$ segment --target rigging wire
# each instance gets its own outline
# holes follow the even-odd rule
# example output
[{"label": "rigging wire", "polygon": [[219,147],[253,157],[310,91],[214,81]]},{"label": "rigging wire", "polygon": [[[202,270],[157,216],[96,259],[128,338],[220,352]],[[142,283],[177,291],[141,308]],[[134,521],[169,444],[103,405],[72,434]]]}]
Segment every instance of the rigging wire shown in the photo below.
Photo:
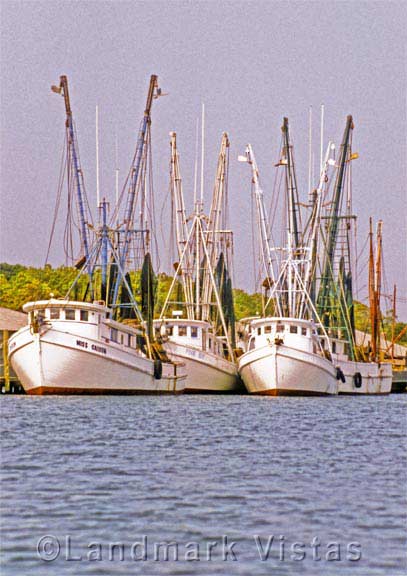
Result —
[{"label": "rigging wire", "polygon": [[55,232],[57,220],[61,202],[63,186],[65,177],[66,169],[66,140],[65,136],[63,140],[62,153],[59,175],[58,180],[57,193],[52,224],[51,229],[44,266],[48,263],[51,248]]}]

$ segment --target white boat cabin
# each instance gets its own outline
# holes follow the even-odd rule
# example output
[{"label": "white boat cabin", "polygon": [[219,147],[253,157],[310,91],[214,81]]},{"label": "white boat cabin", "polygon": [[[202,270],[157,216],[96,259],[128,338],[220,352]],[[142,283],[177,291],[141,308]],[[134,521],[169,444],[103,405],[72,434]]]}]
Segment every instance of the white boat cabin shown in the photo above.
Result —
[{"label": "white boat cabin", "polygon": [[91,303],[53,299],[46,301],[29,302],[23,306],[24,311],[28,313],[28,323],[35,333],[41,326],[45,328],[51,326],[57,330],[66,330],[68,321],[70,325],[69,330],[78,337],[88,338],[127,348],[138,349],[142,346],[142,332],[133,326],[118,322],[109,318],[111,310],[102,303],[97,302]]},{"label": "white boat cabin", "polygon": [[217,337],[213,334],[212,328],[210,323],[205,321],[184,319],[183,318],[165,319],[166,318],[154,321],[155,336],[167,339],[177,344],[183,345],[212,353],[219,356],[227,357],[227,351],[226,344],[221,338]]},{"label": "white boat cabin", "polygon": [[245,352],[258,348],[272,344],[286,344],[294,348],[310,352],[323,354],[325,348],[329,352],[329,344],[327,344],[326,339],[318,335],[315,324],[309,320],[284,317],[267,317],[263,318],[249,318],[241,320],[243,327],[242,339],[241,343]]}]

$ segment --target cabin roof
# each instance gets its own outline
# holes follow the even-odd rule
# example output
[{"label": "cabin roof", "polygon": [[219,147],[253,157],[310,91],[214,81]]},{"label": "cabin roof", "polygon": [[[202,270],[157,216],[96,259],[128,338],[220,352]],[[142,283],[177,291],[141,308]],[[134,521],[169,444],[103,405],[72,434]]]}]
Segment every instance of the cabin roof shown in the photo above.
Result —
[{"label": "cabin roof", "polygon": [[14,310],[2,307],[0,307],[0,330],[16,331],[23,327],[27,324],[27,314]]},{"label": "cabin roof", "polygon": [[211,325],[209,322],[201,320],[197,320],[185,318],[166,318],[158,319],[154,320],[154,324],[159,325],[163,324],[163,323],[167,324],[187,326],[193,326],[210,327]]},{"label": "cabin roof", "polygon": [[248,323],[254,326],[257,326],[267,324],[278,324],[276,323],[283,324],[308,325],[312,324],[314,326],[315,324],[311,320],[286,317],[254,317],[252,318],[243,319],[239,322],[244,323]]},{"label": "cabin roof", "polygon": [[106,313],[110,312],[110,309],[104,305],[94,302],[93,303],[87,302],[74,301],[58,299],[52,299],[46,300],[25,303],[22,309],[26,312],[36,309],[51,308],[70,308],[91,310]]}]

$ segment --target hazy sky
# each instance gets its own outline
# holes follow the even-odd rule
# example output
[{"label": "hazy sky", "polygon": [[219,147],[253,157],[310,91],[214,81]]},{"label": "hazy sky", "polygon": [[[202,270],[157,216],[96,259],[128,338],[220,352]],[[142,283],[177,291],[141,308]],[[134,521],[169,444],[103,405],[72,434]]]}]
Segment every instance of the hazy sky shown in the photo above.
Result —
[{"label": "hazy sky", "polygon": [[[361,157],[353,163],[354,210],[358,215],[359,246],[366,240],[369,215],[384,219],[384,258],[387,291],[397,282],[400,315],[407,319],[406,288],[406,46],[407,2],[341,2],[183,1],[113,2],[91,1],[1,1],[1,232],[0,261],[43,266],[52,221],[64,134],[64,104],[49,88],[65,73],[68,77],[88,195],[95,200],[95,104],[100,108],[101,181],[102,194],[114,198],[115,133],[119,142],[119,166],[124,180],[134,151],[150,75],[156,73],[163,91],[170,95],[153,103],[153,146],[156,204],[162,208],[168,191],[169,131],[177,131],[186,200],[191,208],[195,138],[195,121],[204,100],[207,113],[206,198],[211,193],[222,131],[228,131],[231,143],[230,189],[231,222],[235,232],[235,284],[252,291],[250,242],[250,181],[248,167],[235,161],[248,141],[254,146],[266,196],[270,198],[274,164],[277,159],[283,115],[289,116],[296,157],[300,192],[305,200],[307,192],[308,108],[313,106],[317,139],[319,105],[325,103],[326,137],[340,143],[347,113],[354,115],[354,147]],[[55,245],[51,261],[55,266],[64,262],[62,248]],[[163,228],[168,231],[164,209]]]}]

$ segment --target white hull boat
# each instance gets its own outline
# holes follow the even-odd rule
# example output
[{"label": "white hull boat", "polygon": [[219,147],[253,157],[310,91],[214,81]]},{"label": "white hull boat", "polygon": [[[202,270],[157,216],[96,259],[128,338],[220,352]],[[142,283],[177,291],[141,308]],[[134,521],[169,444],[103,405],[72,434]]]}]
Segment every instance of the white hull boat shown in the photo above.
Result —
[{"label": "white hull boat", "polygon": [[385,363],[380,364],[373,362],[358,362],[349,360],[338,362],[339,366],[343,373],[346,382],[339,381],[339,394],[388,394],[391,392],[392,380],[392,369],[391,364]]},{"label": "white hull boat", "polygon": [[392,368],[390,363],[369,362],[363,361],[357,361],[350,359],[348,354],[349,346],[346,341],[336,338],[331,338],[332,354],[333,361],[341,371],[340,376],[338,394],[355,394],[359,395],[368,394],[388,394],[391,392],[392,380]]},{"label": "white hull boat", "polygon": [[332,362],[324,356],[323,351],[319,346],[319,340],[311,321],[286,318],[263,318],[250,321],[248,332],[248,350],[238,360],[239,372],[249,393],[276,396],[296,395],[300,396],[323,395],[334,395],[338,393],[337,371]]},{"label": "white hull boat", "polygon": [[140,348],[140,331],[128,325],[106,318],[109,311],[104,305],[69,301],[52,300],[25,304],[24,310],[29,312],[29,325],[15,333],[9,340],[9,356],[12,365],[27,394],[123,394],[172,393],[183,392],[185,385],[185,369],[182,364],[151,359]]},{"label": "white hull boat", "polygon": [[333,357],[334,362],[340,369],[342,373],[339,383],[339,394],[390,394],[392,385],[392,368],[390,363],[368,362],[363,362],[351,360],[345,352],[346,342],[339,340],[332,340],[332,345],[334,350]]},{"label": "white hull boat", "polygon": [[218,393],[236,392],[243,389],[238,374],[236,363],[225,358],[222,343],[213,335],[210,324],[204,321],[182,319],[176,320],[169,320],[163,319],[155,322],[157,329],[164,338],[163,346],[169,358],[174,361],[184,363],[186,372],[185,387],[185,392]]}]

